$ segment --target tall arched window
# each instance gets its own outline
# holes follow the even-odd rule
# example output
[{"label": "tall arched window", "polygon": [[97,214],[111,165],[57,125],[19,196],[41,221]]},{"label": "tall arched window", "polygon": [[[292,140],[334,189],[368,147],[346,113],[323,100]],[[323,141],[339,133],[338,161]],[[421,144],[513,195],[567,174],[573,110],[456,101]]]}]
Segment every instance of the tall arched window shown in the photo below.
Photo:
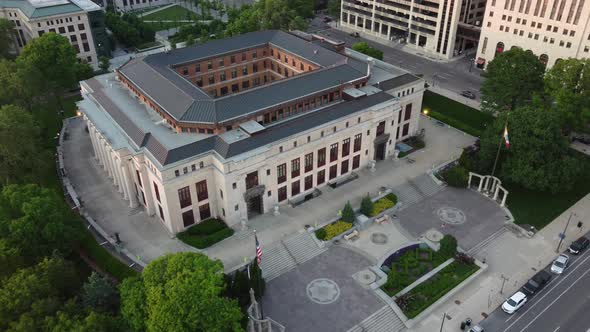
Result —
[{"label": "tall arched window", "polygon": [[544,54],[543,54],[539,56],[539,59],[541,63],[545,66],[547,66],[549,60],[548,55]]},{"label": "tall arched window", "polygon": [[504,49],[504,47],[505,47],[503,42],[498,42],[496,46],[495,54],[494,57],[495,57],[499,54],[503,53]]}]

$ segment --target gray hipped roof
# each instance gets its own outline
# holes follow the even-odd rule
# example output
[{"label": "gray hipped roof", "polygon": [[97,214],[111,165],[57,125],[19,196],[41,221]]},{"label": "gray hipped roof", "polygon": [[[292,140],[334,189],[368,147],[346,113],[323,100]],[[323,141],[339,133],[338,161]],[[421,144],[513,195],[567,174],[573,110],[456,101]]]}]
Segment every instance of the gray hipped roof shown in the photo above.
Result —
[{"label": "gray hipped roof", "polygon": [[[131,81],[177,121],[205,123],[219,123],[250,114],[315,92],[319,92],[347,82],[359,79],[366,75],[366,64],[358,62],[349,63],[350,59],[343,55],[324,48],[285,32],[272,30],[248,33],[231,38],[212,41],[204,44],[169,52],[150,55],[130,61],[119,68],[119,72]],[[276,46],[318,65],[320,69],[220,98],[213,98],[173,70],[174,66],[203,59],[241,51],[261,46],[268,44]]]}]

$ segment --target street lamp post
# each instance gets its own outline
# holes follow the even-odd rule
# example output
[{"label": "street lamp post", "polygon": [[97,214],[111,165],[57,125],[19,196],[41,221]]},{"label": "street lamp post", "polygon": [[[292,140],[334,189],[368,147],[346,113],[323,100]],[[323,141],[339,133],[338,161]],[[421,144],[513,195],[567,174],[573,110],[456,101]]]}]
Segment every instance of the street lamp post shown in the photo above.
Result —
[{"label": "street lamp post", "polygon": [[443,315],[442,321],[441,323],[440,332],[444,331],[443,330],[444,323],[446,318],[446,311]]},{"label": "street lamp post", "polygon": [[472,69],[475,58],[471,58],[470,61],[469,72],[472,72]]},{"label": "street lamp post", "polygon": [[560,240],[556,249],[556,253],[558,253],[560,249],[562,243],[565,237],[565,234],[566,232],[572,217],[574,213],[572,212],[571,212],[564,229],[562,233],[560,234],[559,235]]}]

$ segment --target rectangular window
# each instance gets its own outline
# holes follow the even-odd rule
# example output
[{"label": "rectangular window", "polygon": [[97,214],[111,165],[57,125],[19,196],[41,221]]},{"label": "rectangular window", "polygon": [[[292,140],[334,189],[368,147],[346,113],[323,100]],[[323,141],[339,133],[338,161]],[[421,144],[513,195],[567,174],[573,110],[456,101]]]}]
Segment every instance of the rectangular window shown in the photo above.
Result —
[{"label": "rectangular window", "polygon": [[286,163],[285,163],[278,166],[277,167],[277,182],[278,184],[282,183],[286,181],[286,172],[287,168]]},{"label": "rectangular window", "polygon": [[312,170],[313,168],[313,153],[310,153],[305,155],[305,172],[308,172]]},{"label": "rectangular window", "polygon": [[161,202],[160,196],[159,189],[156,183],[154,182],[153,181],[154,190],[156,197],[157,201],[160,202]]},{"label": "rectangular window", "polygon": [[308,175],[310,176],[306,176],[304,182],[304,190],[306,190],[306,191],[312,188],[313,186],[313,175]]},{"label": "rectangular window", "polygon": [[187,186],[178,190],[178,195],[181,209],[189,206],[193,203],[191,201],[190,188]]},{"label": "rectangular window", "polygon": [[287,199],[287,187],[285,186],[278,189],[278,201],[281,202]]},{"label": "rectangular window", "polygon": [[85,52],[89,52],[90,51],[89,44],[86,42],[83,43],[83,48]]},{"label": "rectangular window", "polygon": [[250,189],[256,186],[258,186],[259,183],[258,178],[258,171],[255,171],[248,174],[247,173],[246,180],[246,189]]},{"label": "rectangular window", "polygon": [[353,157],[352,168],[354,170],[358,168],[359,168],[360,164],[360,155],[356,155],[358,156]]},{"label": "rectangular window", "polygon": [[377,129],[376,136],[380,136],[380,135],[384,134],[385,130],[385,121],[383,121],[378,124]]},{"label": "rectangular window", "polygon": [[408,135],[409,129],[409,123],[406,123],[403,127],[402,136],[404,136]]},{"label": "rectangular window", "polygon": [[341,175],[347,173],[349,170],[349,162],[348,160],[344,160],[343,162],[342,160],[341,167]]},{"label": "rectangular window", "polygon": [[231,56],[230,57],[230,62],[231,64],[235,63],[236,60],[234,55],[233,55]]},{"label": "rectangular window", "polygon": [[208,199],[208,193],[207,184],[206,180],[204,180],[197,183],[196,182],[197,197],[198,201],[202,201]]},{"label": "rectangular window", "polygon": [[337,160],[338,156],[338,143],[333,143],[335,144],[331,144],[330,149],[330,162]]},{"label": "rectangular window", "polygon": [[292,191],[291,195],[294,196],[300,193],[300,181],[296,181],[291,184]]},{"label": "rectangular window", "polygon": [[362,133],[358,133],[360,134],[356,134],[354,138],[354,144],[353,151],[355,152],[360,151],[362,142]]},{"label": "rectangular window", "polygon": [[410,103],[411,104],[406,105],[404,117],[404,121],[407,120],[409,120],[411,117],[412,108],[412,104]]},{"label": "rectangular window", "polygon": [[194,219],[194,215],[192,210],[190,210],[183,213],[182,214],[183,224],[185,228],[193,224],[194,224],[195,220]]},{"label": "rectangular window", "polygon": [[317,185],[323,184],[325,181],[325,170],[322,170],[318,172],[317,177]]},{"label": "rectangular window", "polygon": [[231,71],[231,78],[233,79],[237,78],[237,69],[235,68],[234,67]]},{"label": "rectangular window", "polygon": [[331,180],[337,177],[337,164],[336,164],[332,166],[331,166],[329,170],[329,179]]},{"label": "rectangular window", "polygon": [[73,25],[69,25],[68,28],[68,32],[74,32],[75,30],[74,26]]},{"label": "rectangular window", "polygon": [[300,159],[298,158],[291,160],[291,177],[294,178],[300,175]]},{"label": "rectangular window", "polygon": [[323,148],[318,150],[318,156],[317,167],[321,167],[325,165],[326,161],[326,148]]},{"label": "rectangular window", "polygon": [[342,157],[345,157],[349,155],[350,153],[350,138],[348,138],[343,141],[342,150]]},{"label": "rectangular window", "polygon": [[84,24],[78,24],[78,29],[81,30],[85,30],[85,28]]},{"label": "rectangular window", "polygon": [[224,59],[222,58],[223,59],[219,59],[218,64],[219,67],[224,67],[225,63],[224,65]]},{"label": "rectangular window", "polygon": [[211,217],[211,214],[209,204],[205,204],[200,206],[199,205],[199,209],[200,219],[201,221],[205,220]]}]

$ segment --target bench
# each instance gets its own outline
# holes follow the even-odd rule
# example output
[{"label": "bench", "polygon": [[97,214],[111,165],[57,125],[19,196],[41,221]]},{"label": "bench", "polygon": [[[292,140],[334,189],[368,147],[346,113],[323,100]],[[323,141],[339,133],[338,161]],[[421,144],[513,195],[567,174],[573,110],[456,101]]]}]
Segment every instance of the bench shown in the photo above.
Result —
[{"label": "bench", "polygon": [[389,220],[389,216],[386,214],[382,215],[381,217],[375,218],[375,222],[378,224],[382,224],[388,221]]},{"label": "bench", "polygon": [[348,241],[352,241],[351,240],[359,237],[359,232],[356,230],[355,230],[348,234],[345,234],[343,237],[343,238]]}]

